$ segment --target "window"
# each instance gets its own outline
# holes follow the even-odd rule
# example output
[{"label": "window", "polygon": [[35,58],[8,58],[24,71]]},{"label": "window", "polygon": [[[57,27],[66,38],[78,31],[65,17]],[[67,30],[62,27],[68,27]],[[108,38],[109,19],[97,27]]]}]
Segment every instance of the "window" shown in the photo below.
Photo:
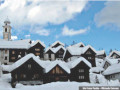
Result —
[{"label": "window", "polygon": [[12,54],[15,54],[15,51],[12,51]]},{"label": "window", "polygon": [[39,56],[40,54],[41,53],[36,53],[36,56]]},{"label": "window", "polygon": [[79,79],[84,79],[84,76],[79,76]]},{"label": "window", "polygon": [[52,74],[62,74],[63,73],[62,69],[61,71],[59,67],[55,67],[52,71]]},{"label": "window", "polygon": [[25,74],[21,74],[21,78],[26,78],[26,75]]},{"label": "window", "polygon": [[19,53],[22,54],[22,52]]},{"label": "window", "polygon": [[5,56],[5,60],[7,60],[7,56]]},{"label": "window", "polygon": [[35,48],[35,51],[40,51],[40,48]]},{"label": "window", "polygon": [[90,57],[88,57],[88,59],[93,59]]},{"label": "window", "polygon": [[11,57],[12,60],[16,59],[14,58],[16,57]]},{"label": "window", "polygon": [[84,69],[79,69],[79,72],[84,72]]},{"label": "window", "polygon": [[5,50],[5,54],[7,54],[7,50]]},{"label": "window", "polygon": [[63,57],[63,55],[59,55],[59,57]]},{"label": "window", "polygon": [[34,74],[33,78],[34,76],[34,79],[38,79],[39,78],[39,74]]},{"label": "window", "polygon": [[5,32],[7,32],[7,28],[5,28]]},{"label": "window", "polygon": [[31,64],[28,64],[28,69],[31,69]]},{"label": "window", "polygon": [[21,55],[18,55],[18,58],[21,58]]}]

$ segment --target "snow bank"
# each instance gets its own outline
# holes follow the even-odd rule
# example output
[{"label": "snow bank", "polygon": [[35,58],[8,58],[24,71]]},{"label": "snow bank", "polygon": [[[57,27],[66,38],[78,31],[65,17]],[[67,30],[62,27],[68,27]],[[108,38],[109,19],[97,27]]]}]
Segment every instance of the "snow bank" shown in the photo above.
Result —
[{"label": "snow bank", "polygon": [[[106,83],[97,84],[84,82],[80,83],[81,82],[54,82],[46,84],[40,85],[33,85],[35,86],[27,85],[23,85],[18,83],[16,86],[16,88],[14,90],[79,90],[79,87],[82,86],[120,86],[120,82],[119,84],[118,80],[114,81],[109,81]],[[9,82],[10,82],[11,76],[10,74],[4,74],[0,79],[0,90],[13,90],[13,88],[11,86]]]},{"label": "snow bank", "polygon": [[99,84],[105,84],[106,86],[107,82],[107,81],[103,75],[101,74],[90,73],[90,82],[94,84],[96,84],[96,77],[97,77]]},{"label": "snow bank", "polygon": [[101,67],[93,67],[90,69],[90,73],[97,72],[98,73],[103,71],[105,70]]},{"label": "snow bank", "polygon": [[96,66],[98,67],[102,67],[104,62],[104,60],[102,59],[95,58],[96,62]]}]

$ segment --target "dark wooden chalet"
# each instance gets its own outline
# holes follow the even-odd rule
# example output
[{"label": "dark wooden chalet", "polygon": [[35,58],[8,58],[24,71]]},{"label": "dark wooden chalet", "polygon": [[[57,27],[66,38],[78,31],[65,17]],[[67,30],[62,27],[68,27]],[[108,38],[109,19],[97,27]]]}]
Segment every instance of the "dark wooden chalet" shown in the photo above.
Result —
[{"label": "dark wooden chalet", "polygon": [[70,61],[76,59],[80,57],[83,57],[91,63],[94,68],[96,65],[95,61],[96,51],[93,49],[95,48],[93,48],[89,45],[84,47],[79,47],[71,46],[66,49],[66,52],[64,56],[64,60],[66,61]]},{"label": "dark wooden chalet", "polygon": [[[64,65],[64,63],[59,62],[55,63],[57,62],[55,61],[51,63],[50,67],[49,67],[46,68],[46,72],[44,76],[44,83],[47,83],[59,81],[68,81],[70,73],[70,69]],[[48,71],[47,69],[48,68]]]},{"label": "dark wooden chalet", "polygon": [[63,56],[65,51],[65,48],[63,46],[59,46],[55,48],[53,48],[49,47],[46,51],[45,54],[47,58],[45,59],[50,60],[57,60],[55,59],[59,60],[63,60]]},{"label": "dark wooden chalet", "polygon": [[73,61],[68,62],[71,66],[70,80],[71,81],[84,82],[89,82],[90,81],[89,78],[89,71],[91,67],[90,61],[89,63],[85,58],[80,57],[82,58],[79,58]]},{"label": "dark wooden chalet", "polygon": [[43,66],[39,63],[40,60],[32,54],[29,54],[22,58],[18,61],[11,65],[11,68],[10,66],[9,70],[11,73],[12,78],[11,83],[12,87],[15,87],[16,83],[21,83],[26,85],[27,84],[32,84],[30,85],[37,84],[43,84],[43,74],[44,70]]},{"label": "dark wooden chalet", "polygon": [[44,58],[44,52],[45,46],[41,41],[37,40],[38,41],[33,42],[27,52],[28,53],[32,53],[37,56],[39,56],[42,61]]},{"label": "dark wooden chalet", "polygon": [[93,52],[93,49],[89,48],[88,49],[85,53],[81,55],[83,57],[87,60],[92,64],[92,67],[95,67],[96,66],[95,57],[96,54],[94,50]]}]

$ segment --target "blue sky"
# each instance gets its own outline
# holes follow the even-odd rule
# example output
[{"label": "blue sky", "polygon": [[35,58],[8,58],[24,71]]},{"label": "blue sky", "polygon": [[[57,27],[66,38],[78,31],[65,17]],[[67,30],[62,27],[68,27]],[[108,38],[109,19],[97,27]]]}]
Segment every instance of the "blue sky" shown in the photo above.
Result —
[{"label": "blue sky", "polygon": [[[71,45],[73,41],[77,42],[75,43],[82,42],[87,45],[89,44],[93,46],[94,48],[98,50],[105,49],[107,53],[108,53],[110,49],[115,49],[120,50],[120,41],[119,43],[120,35],[120,11],[119,13],[120,5],[120,1],[111,2],[109,1],[86,1],[84,2],[76,1],[69,0],[60,2],[60,1],[55,2],[49,1],[44,2],[36,0],[36,2],[31,1],[31,0],[23,2],[17,2],[15,7],[14,3],[13,3],[7,0],[6,0],[1,4],[0,9],[0,28],[1,32],[2,32],[2,28],[3,22],[7,16],[8,16],[11,22],[12,28],[12,36],[17,37],[12,39],[18,39],[16,40],[23,39],[29,38],[33,40],[38,40],[38,39],[44,42],[47,46],[57,40],[67,44],[67,45]],[[2,39],[2,33],[0,35]],[[15,2],[15,0],[12,1]],[[62,4],[65,3],[64,5]]]}]

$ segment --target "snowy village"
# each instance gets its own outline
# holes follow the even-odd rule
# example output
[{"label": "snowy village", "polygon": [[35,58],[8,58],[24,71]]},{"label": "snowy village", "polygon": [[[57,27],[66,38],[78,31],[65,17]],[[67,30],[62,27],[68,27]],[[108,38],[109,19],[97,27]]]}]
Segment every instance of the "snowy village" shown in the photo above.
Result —
[{"label": "snowy village", "polygon": [[107,57],[105,50],[98,51],[91,46],[92,45],[87,45],[85,46],[82,42],[72,45],[69,46],[65,48],[64,43],[57,41],[52,44],[47,48],[46,48],[44,43],[43,43],[39,40],[37,40],[33,42],[29,39],[12,41],[11,38],[11,28],[9,19],[8,18],[4,21],[3,32],[3,39],[0,40],[0,60],[1,64],[0,71],[0,77],[4,77],[4,75],[9,75],[9,77],[11,77],[9,82],[5,82],[10,84],[12,88],[15,88],[18,83],[25,85],[40,85],[53,82],[59,82],[57,81],[64,82],[85,82],[95,84],[101,84],[101,83],[105,85],[120,84],[119,79],[120,81],[120,52],[118,51],[111,51],[111,52]]},{"label": "snowy village", "polygon": [[[79,0],[19,0],[0,0],[0,90],[120,90],[120,44],[119,40],[120,36],[120,15],[119,11],[120,7],[120,1],[114,2],[110,0],[106,1],[102,0],[103,1]],[[86,86],[89,89],[85,89]],[[95,89],[90,89],[89,87],[93,88]],[[98,89],[94,88],[97,87]],[[101,89],[99,88],[104,87]],[[115,87],[112,89],[110,88]]]}]

